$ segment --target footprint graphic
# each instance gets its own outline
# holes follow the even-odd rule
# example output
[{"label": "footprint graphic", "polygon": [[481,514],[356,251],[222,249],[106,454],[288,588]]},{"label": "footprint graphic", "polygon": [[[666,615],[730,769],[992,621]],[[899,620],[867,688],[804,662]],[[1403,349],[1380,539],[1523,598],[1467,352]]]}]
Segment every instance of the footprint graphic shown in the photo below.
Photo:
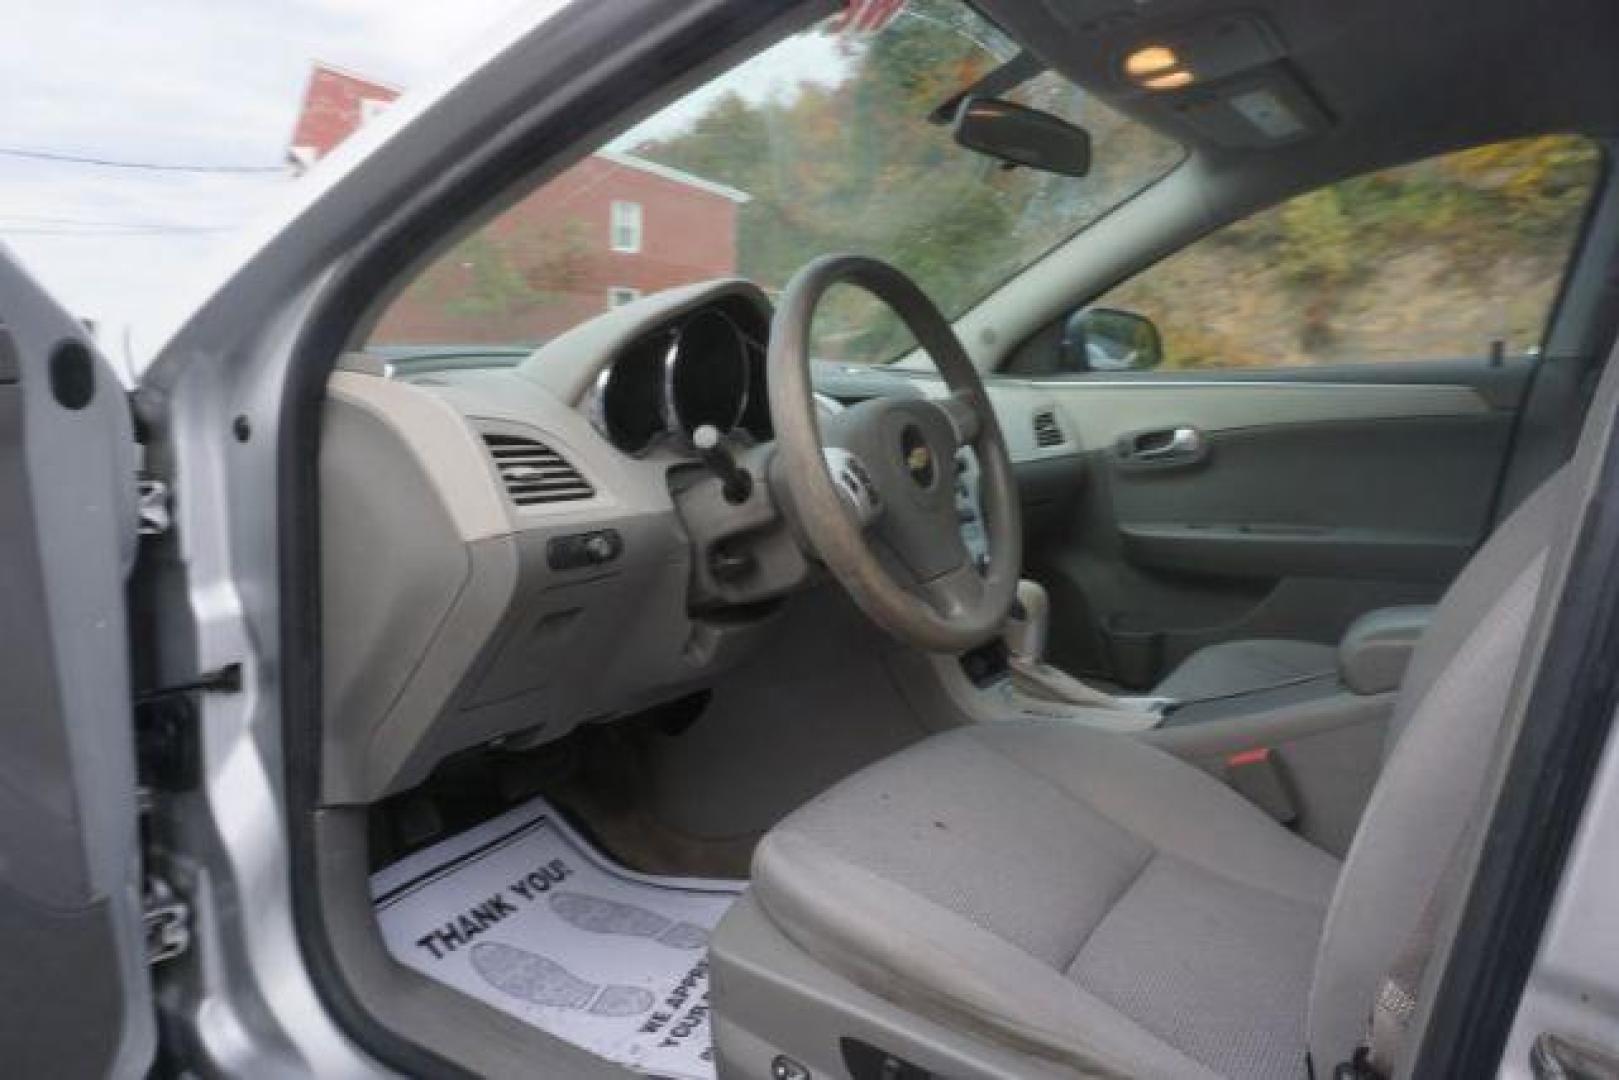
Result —
[{"label": "footprint graphic", "polygon": [[505,944],[486,942],[474,946],[470,957],[473,967],[489,984],[508,994],[537,1005],[587,1010],[596,1015],[616,1017],[637,1015],[649,1010],[655,1001],[652,993],[644,989],[628,986],[600,986],[577,976],[552,960]]},{"label": "footprint graphic", "polygon": [[707,946],[709,933],[699,926],[684,922],[677,923],[656,913],[634,905],[574,892],[558,892],[550,897],[550,906],[557,915],[575,927],[589,932],[651,938],[673,948],[698,949]]}]

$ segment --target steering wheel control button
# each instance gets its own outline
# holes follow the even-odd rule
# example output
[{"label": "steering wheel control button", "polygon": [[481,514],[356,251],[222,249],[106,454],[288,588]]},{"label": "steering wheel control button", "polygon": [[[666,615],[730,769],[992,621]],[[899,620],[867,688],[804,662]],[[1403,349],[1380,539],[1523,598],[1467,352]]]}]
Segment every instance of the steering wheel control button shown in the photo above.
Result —
[{"label": "steering wheel control button", "polygon": [[623,553],[623,543],[621,535],[613,528],[585,533],[554,537],[547,543],[547,562],[552,570],[572,570],[605,565],[614,561]]},{"label": "steering wheel control button", "polygon": [[835,447],[823,448],[823,453],[829,473],[833,478],[838,489],[854,511],[862,527],[870,524],[880,515],[882,508],[881,495],[863,463],[847,450]]}]

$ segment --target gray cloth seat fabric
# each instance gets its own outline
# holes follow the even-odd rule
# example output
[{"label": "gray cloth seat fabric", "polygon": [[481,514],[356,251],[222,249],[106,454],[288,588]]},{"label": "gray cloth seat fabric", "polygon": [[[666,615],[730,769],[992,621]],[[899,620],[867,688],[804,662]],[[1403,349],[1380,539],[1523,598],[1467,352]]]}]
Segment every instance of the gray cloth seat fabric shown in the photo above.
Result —
[{"label": "gray cloth seat fabric", "polygon": [[1216,697],[1264,688],[1315,675],[1331,675],[1337,670],[1337,647],[1314,642],[1285,639],[1242,639],[1208,646],[1191,654],[1165,679],[1154,688],[1153,694],[1185,701]]},{"label": "gray cloth seat fabric", "polygon": [[1302,1070],[1309,974],[1339,868],[1337,861],[1277,826],[1250,804],[1197,770],[1136,741],[1057,722],[983,724],[936,737],[854,776],[796,813],[765,837],[753,865],[753,892],[768,914],[810,954],[868,976],[862,980],[903,1004],[964,1019],[992,1038],[1035,1043],[1073,1067],[1128,1075],[1293,1077]]},{"label": "gray cloth seat fabric", "polygon": [[1566,485],[1559,477],[1506,522],[1449,591],[1415,656],[1393,719],[1385,768],[1343,865],[1284,829],[1208,774],[1133,739],[1052,720],[987,723],[936,736],[855,775],[789,816],[762,841],[754,862],[753,896],[780,931],[817,959],[891,1002],[989,1040],[1093,1075],[1301,1077],[1309,1048],[1318,1077],[1349,1056],[1362,1034],[1375,990],[1408,936],[1473,810],[1496,742]]}]

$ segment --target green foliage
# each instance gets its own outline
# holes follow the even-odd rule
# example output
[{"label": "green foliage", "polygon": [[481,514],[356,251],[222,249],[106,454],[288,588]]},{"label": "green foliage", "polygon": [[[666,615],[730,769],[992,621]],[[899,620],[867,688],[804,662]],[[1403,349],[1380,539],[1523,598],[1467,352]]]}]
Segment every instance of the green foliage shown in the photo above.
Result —
[{"label": "green foliage", "polygon": [[[678,132],[634,146],[638,156],[744,190],[751,198],[738,209],[738,272],[777,292],[806,261],[827,252],[864,253],[893,263],[910,273],[949,316],[959,314],[1030,262],[1174,165],[1180,148],[1117,114],[1054,75],[1037,78],[1010,95],[1084,123],[1092,132],[1097,162],[1093,176],[1080,180],[1002,169],[999,164],[954,145],[947,127],[926,120],[939,104],[1015,53],[1017,47],[960,0],[909,0],[896,21],[877,34],[845,37],[823,27],[821,44],[831,44],[836,69],[794,82],[763,98],[737,89],[757,90],[775,54],[767,52],[721,84]],[[542,227],[516,210],[491,223],[429,269],[406,292],[411,304],[442,316],[431,333],[450,323],[461,336],[550,324],[587,314],[568,285],[585,279],[596,254],[577,222]],[[853,360],[890,359],[911,344],[908,334],[887,309],[851,289],[827,299],[818,324],[820,356]]]},{"label": "green foliage", "polygon": [[532,294],[519,270],[485,232],[481,231],[470,236],[455,247],[444,260],[448,266],[461,268],[466,272],[463,287],[452,291],[444,303],[446,310],[456,315],[469,316],[507,315],[532,301]]},{"label": "green foliage", "polygon": [[[1008,170],[954,145],[946,128],[924,120],[938,104],[1010,55],[1011,43],[957,0],[912,0],[896,24],[871,38],[840,43],[847,75],[831,87],[801,82],[790,95],[753,103],[732,92],[719,97],[684,132],[635,147],[638,155],[740,188],[752,197],[741,210],[739,272],[778,291],[798,268],[819,253],[838,251],[872,255],[900,266],[950,315],[960,313],[1028,262],[1174,164],[1179,148],[1079,94],[1055,76],[1029,85],[1042,108],[1068,107],[1092,126],[1099,150],[1110,151],[1116,134],[1136,152],[1083,181]],[[888,359],[909,345],[909,337],[891,314],[849,291],[829,299],[817,324],[818,346],[824,356],[856,360]]]},{"label": "green foliage", "polygon": [[[910,0],[896,22],[876,35],[834,39],[837,70],[781,88],[764,98],[722,91],[679,131],[634,147],[639,156],[744,190],[751,199],[739,208],[738,272],[775,292],[810,258],[832,251],[863,253],[894,263],[913,277],[948,316],[957,316],[1017,272],[1173,166],[1181,150],[1054,75],[1040,76],[1009,96],[1082,124],[1092,133],[1094,166],[1083,180],[1010,170],[954,145],[946,127],[925,121],[935,106],[1013,53],[1013,44],[959,0]],[[1163,332],[1167,367],[1269,365],[1399,356],[1480,355],[1494,340],[1525,348],[1535,342],[1597,169],[1597,152],[1586,140],[1551,136],[1498,144],[1347,180],[1230,225],[1114,290],[1100,303],[1149,315]],[[469,238],[411,288],[444,315],[501,325],[521,322],[578,289],[596,257],[583,221],[534,222],[512,214]],[[826,299],[815,328],[819,356],[852,360],[888,359],[910,345],[909,336],[886,309],[856,289],[839,289]]]},{"label": "green foliage", "polygon": [[522,227],[510,223],[506,229],[484,228],[465,239],[434,267],[436,276],[461,273],[461,279],[448,288],[440,281],[434,292],[444,297],[443,310],[458,317],[513,317],[552,302],[557,296],[571,290],[587,271],[590,254],[588,226],[581,220],[571,217]]},{"label": "green foliage", "polygon": [[1343,181],[1233,224],[1137,276],[1100,301],[1152,316],[1164,334],[1168,367],[1253,366],[1360,360],[1483,356],[1494,340],[1518,351],[1535,345],[1599,166],[1598,152],[1588,140],[1550,135],[1491,145]]}]

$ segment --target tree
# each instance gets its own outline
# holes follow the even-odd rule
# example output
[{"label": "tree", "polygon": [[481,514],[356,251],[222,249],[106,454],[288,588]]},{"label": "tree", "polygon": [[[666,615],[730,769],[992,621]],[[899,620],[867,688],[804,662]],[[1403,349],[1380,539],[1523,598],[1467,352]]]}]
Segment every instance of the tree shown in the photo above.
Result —
[{"label": "tree", "polygon": [[461,287],[446,290],[445,310],[458,317],[483,316],[513,318],[555,301],[558,296],[574,290],[588,270],[591,255],[587,225],[575,217],[558,220],[514,223],[507,229],[485,228],[464,239],[435,269],[438,274],[462,273]]},{"label": "tree", "polygon": [[[752,197],[740,213],[739,270],[770,289],[779,289],[807,259],[821,252],[846,251],[871,255],[900,265],[950,314],[962,311],[1022,264],[1118,198],[1111,191],[1085,192],[1118,182],[1140,182],[1128,163],[1113,166],[1094,184],[1024,171],[1010,172],[953,144],[946,127],[925,122],[937,105],[1014,51],[1007,39],[956,0],[911,0],[899,23],[868,39],[844,41],[839,49],[846,71],[832,86],[806,80],[784,97],[752,102],[733,92],[720,95],[681,133],[636,146],[637,155],[741,188]],[[846,289],[829,298],[817,327],[824,355],[870,359],[891,355],[909,342],[901,325],[878,308]],[[1076,106],[1081,95],[1062,79],[1044,80],[1041,92]],[[1147,157],[1156,151],[1167,167],[1169,143],[1149,133],[1139,142]],[[1107,110],[1092,108],[1115,131],[1138,130]]]}]

